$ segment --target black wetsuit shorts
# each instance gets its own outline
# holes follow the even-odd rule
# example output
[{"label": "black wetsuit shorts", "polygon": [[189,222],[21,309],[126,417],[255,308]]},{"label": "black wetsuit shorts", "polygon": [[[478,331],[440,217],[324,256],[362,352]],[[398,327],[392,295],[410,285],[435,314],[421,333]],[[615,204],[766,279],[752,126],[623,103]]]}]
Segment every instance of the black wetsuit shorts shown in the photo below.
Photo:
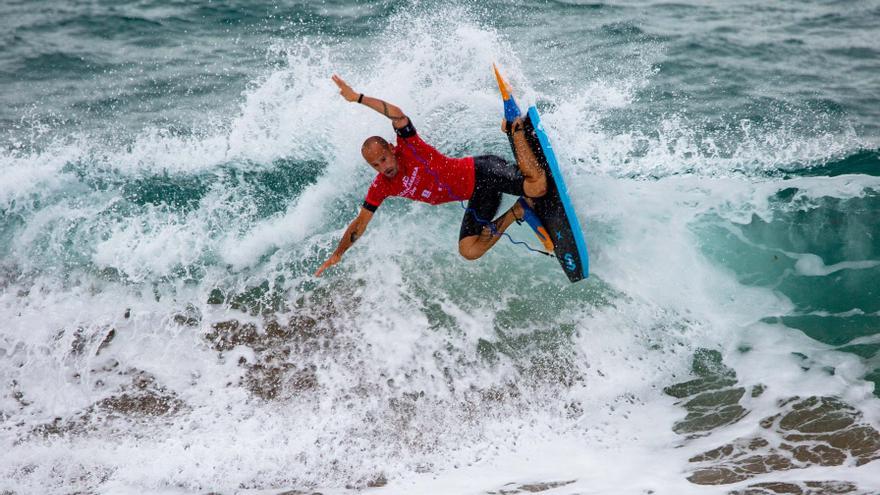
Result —
[{"label": "black wetsuit shorts", "polygon": [[499,208],[503,193],[519,196],[524,195],[523,184],[524,178],[518,167],[495,155],[474,156],[475,182],[474,191],[469,201],[462,221],[459,239],[480,234],[484,226],[493,220]]}]

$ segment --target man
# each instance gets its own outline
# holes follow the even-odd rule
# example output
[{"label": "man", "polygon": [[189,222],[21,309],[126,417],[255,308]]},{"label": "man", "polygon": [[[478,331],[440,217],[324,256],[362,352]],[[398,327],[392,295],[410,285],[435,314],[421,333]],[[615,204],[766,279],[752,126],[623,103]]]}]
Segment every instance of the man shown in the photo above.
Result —
[{"label": "man", "polygon": [[[375,211],[387,196],[399,196],[436,205],[452,201],[469,200],[462,222],[459,239],[459,252],[465,259],[475,260],[489,250],[512,223],[532,214],[529,198],[538,198],[546,193],[547,186],[546,177],[526,141],[522,120],[518,119],[510,125],[503,120],[502,131],[512,133],[517,165],[513,166],[500,157],[489,155],[461,158],[451,158],[442,154],[421,139],[410,120],[398,107],[382,100],[357,93],[338,75],[333,75],[332,79],[346,100],[364,105],[388,117],[397,135],[396,145],[392,145],[377,135],[365,140],[362,146],[362,156],[378,174],[371,184],[360,212],[346,230],[336,250],[314,273],[318,277],[329,267],[339,262],[342,256],[363,234]],[[521,197],[510,209],[494,220],[489,221],[497,212],[503,192]]]}]

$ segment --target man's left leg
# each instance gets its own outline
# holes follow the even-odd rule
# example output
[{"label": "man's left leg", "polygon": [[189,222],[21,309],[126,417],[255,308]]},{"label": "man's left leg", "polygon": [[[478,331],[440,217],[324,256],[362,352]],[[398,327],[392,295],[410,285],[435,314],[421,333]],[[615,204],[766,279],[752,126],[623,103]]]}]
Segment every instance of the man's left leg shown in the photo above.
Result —
[{"label": "man's left leg", "polygon": [[459,251],[462,257],[469,260],[475,260],[479,258],[495,245],[500,238],[502,233],[515,221],[523,217],[522,207],[517,203],[497,218],[491,222],[491,227],[485,224],[481,212],[488,218],[496,211],[501,199],[501,193],[497,192],[490,198],[486,199],[475,196],[468,204],[468,209],[462,222],[459,244]]},{"label": "man's left leg", "polygon": [[524,186],[526,182],[520,168],[497,156],[491,155],[474,157],[475,175],[475,187],[462,221],[459,240],[459,252],[465,259],[474,260],[479,258],[495,245],[505,230],[515,221],[523,218],[524,213],[520,204],[516,203],[508,210],[490,222],[489,220],[496,214],[501,203],[502,193],[518,196],[525,196]]},{"label": "man's left leg", "polygon": [[[527,198],[538,198],[544,196],[547,190],[547,178],[543,169],[540,165],[534,152],[527,142],[523,120],[522,118],[518,118],[511,125],[510,134],[512,138],[514,152],[517,165],[523,177],[523,195]],[[508,126],[506,122],[501,127]]]}]

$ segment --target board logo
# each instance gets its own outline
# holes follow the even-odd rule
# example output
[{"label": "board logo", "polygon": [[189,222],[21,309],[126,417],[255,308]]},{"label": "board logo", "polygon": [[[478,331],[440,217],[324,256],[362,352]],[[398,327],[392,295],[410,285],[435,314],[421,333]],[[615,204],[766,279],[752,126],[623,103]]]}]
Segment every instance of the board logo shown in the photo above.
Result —
[{"label": "board logo", "polygon": [[576,268],[576,264],[571,253],[565,253],[565,254],[563,258],[565,262],[565,268],[570,271],[574,271]]}]

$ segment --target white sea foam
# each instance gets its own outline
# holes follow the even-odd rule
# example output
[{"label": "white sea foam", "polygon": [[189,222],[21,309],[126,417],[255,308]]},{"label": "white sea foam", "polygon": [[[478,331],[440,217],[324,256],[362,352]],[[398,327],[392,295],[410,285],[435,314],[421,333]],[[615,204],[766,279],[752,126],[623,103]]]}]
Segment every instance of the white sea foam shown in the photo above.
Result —
[{"label": "white sea foam", "polygon": [[863,261],[853,261],[836,263],[831,265],[827,265],[823,262],[822,258],[813,254],[808,253],[796,255],[797,260],[795,267],[799,274],[810,276],[826,276],[841,270],[858,270],[871,268],[880,265],[880,261],[867,260]]}]

